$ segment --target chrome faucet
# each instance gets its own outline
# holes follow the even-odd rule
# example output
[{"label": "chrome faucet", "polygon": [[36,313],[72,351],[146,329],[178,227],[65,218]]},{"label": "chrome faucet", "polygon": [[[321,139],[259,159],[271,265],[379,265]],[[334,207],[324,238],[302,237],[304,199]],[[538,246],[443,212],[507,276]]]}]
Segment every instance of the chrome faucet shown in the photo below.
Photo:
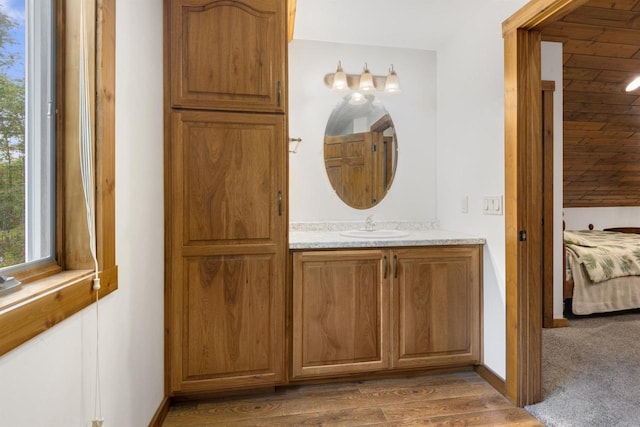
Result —
[{"label": "chrome faucet", "polygon": [[373,217],[374,216],[370,215],[368,216],[367,216],[365,224],[365,230],[368,231],[374,231],[376,226],[375,222],[373,221]]}]

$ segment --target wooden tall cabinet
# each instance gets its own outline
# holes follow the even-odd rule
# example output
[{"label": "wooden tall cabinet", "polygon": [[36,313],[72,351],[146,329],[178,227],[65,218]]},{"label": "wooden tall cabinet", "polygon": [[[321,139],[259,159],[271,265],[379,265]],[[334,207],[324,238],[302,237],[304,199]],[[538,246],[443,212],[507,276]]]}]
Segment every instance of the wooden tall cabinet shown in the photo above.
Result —
[{"label": "wooden tall cabinet", "polygon": [[285,271],[287,246],[286,33],[285,0],[165,0],[165,109],[166,317],[167,387],[170,395],[217,391],[276,385],[285,380]]}]

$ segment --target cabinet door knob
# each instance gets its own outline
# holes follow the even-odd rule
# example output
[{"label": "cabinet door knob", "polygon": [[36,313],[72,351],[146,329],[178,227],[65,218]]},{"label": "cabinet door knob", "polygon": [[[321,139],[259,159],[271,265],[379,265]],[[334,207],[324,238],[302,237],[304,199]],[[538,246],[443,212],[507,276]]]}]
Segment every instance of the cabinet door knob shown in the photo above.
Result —
[{"label": "cabinet door knob", "polygon": [[282,216],[282,192],[280,191],[278,191],[277,201],[278,203],[278,215],[281,216]]},{"label": "cabinet door knob", "polygon": [[383,269],[384,273],[383,274],[383,278],[386,279],[387,277],[388,265],[387,256],[384,256],[383,259]]}]

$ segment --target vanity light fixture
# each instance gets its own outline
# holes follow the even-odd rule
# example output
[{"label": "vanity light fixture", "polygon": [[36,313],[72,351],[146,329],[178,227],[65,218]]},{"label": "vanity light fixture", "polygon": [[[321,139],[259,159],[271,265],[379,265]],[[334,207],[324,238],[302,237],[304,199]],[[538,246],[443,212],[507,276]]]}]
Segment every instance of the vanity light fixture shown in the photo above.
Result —
[{"label": "vanity light fixture", "polygon": [[637,76],[636,78],[629,83],[625,90],[627,91],[625,92],[630,92],[640,88],[640,76]]},{"label": "vanity light fixture", "polygon": [[341,61],[339,61],[335,72],[324,75],[324,81],[325,85],[335,91],[348,91],[346,90],[358,91],[364,93],[370,93],[376,90],[391,94],[400,92],[398,76],[392,63],[387,76],[374,75],[369,71],[367,63],[365,63],[362,74],[349,74],[345,73],[342,67]]}]

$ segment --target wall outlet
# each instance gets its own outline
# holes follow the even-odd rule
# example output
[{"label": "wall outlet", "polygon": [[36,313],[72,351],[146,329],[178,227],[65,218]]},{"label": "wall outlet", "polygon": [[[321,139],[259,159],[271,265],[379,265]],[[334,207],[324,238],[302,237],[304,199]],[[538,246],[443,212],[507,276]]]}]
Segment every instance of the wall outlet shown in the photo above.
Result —
[{"label": "wall outlet", "polygon": [[502,196],[485,196],[483,200],[483,214],[488,215],[503,215],[503,203]]}]

